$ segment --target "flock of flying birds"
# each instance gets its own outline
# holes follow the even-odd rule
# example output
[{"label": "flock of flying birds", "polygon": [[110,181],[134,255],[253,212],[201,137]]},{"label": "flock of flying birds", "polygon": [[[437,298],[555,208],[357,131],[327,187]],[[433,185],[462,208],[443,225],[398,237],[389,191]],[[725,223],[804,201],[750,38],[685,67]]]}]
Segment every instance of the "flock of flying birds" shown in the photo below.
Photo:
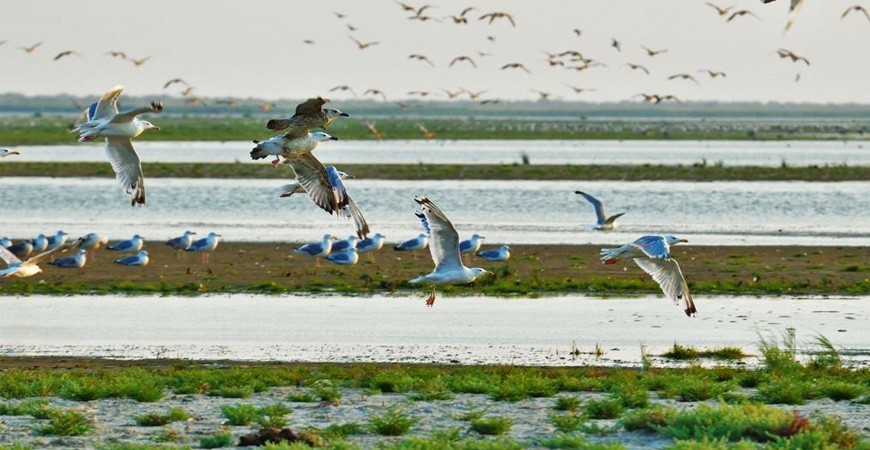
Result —
[{"label": "flock of flying birds", "polygon": [[[255,160],[273,157],[272,166],[289,165],[296,176],[291,184],[282,186],[280,196],[285,198],[304,191],[316,205],[330,214],[351,219],[357,235],[334,244],[332,236],[324,235],[323,240],[297,248],[294,253],[315,257],[316,265],[323,256],[334,263],[346,265],[356,264],[359,258],[357,251],[370,251],[382,248],[384,236],[378,233],[369,238],[370,229],[362,211],[350,195],[343,181],[348,175],[331,166],[324,165],[313,153],[320,143],[338,139],[323,131],[336,118],[350,115],[337,109],[323,107],[329,101],[319,96],[298,104],[293,115],[268,121],[265,128],[279,133],[267,140],[255,140],[250,156]],[[157,126],[138,117],[144,113],[162,113],[164,107],[159,101],[121,112],[117,104],[124,87],[116,86],[87,108],[84,114],[86,120],[74,127],[79,143],[105,137],[107,154],[117,178],[127,194],[132,195],[131,205],[143,206],[146,201],[144,178],[139,157],[131,140],[150,129],[159,130]],[[445,213],[426,197],[419,196],[414,199],[421,209],[417,214],[425,231],[416,238],[398,244],[394,250],[414,251],[428,247],[435,265],[433,272],[408,280],[412,284],[431,284],[433,289],[426,301],[427,306],[433,306],[437,285],[470,283],[491,272],[479,267],[467,267],[461,258],[462,253],[477,253],[483,237],[475,234],[469,240],[460,242],[458,231]],[[664,293],[678,303],[682,302],[685,313],[691,316],[696,312],[687,284],[678,264],[670,255],[668,246],[687,241],[671,236],[646,236],[616,249],[601,249],[601,259],[607,265],[629,256],[659,283]],[[83,267],[86,249],[98,247],[105,240],[87,236],[65,245],[66,234],[59,230],[55,245],[23,262],[6,246],[0,247],[0,256],[9,266],[0,272],[0,277],[26,277],[41,272],[38,263],[63,251],[78,246],[79,252],[75,257],[62,259],[59,267]],[[205,239],[193,243],[190,231],[166,243],[177,249],[205,252],[203,262],[207,263],[208,254],[217,247],[220,236],[213,232]],[[122,251],[139,251],[135,256],[115,261],[120,264],[141,266],[148,263],[148,251],[142,250],[143,239],[139,235],[106,248]],[[593,205],[598,219],[596,229],[611,230],[622,213],[606,218],[603,203],[591,195],[576,191]],[[508,245],[476,254],[490,261],[505,261],[510,257]],[[17,153],[2,148],[4,156]]]},{"label": "flock of flying birds", "polygon": [[[452,14],[435,14],[443,8],[432,4],[414,5],[394,0],[410,20],[422,22],[442,22],[464,27],[474,22],[490,25],[503,24],[518,27],[518,20],[512,14],[502,11],[484,11],[472,6]],[[420,104],[408,103],[408,99],[445,98],[449,100],[465,98],[486,105],[502,103],[500,98],[486,98],[487,91],[458,88],[419,89],[408,91],[402,96],[407,100],[395,102],[403,111]],[[606,68],[610,65],[579,50],[570,48],[562,51],[546,51],[546,63],[549,67],[581,72],[595,68]],[[726,23],[744,20],[760,20],[751,9],[739,9],[733,5],[723,6],[707,1],[701,7],[708,7]],[[728,77],[725,71],[711,68],[699,68],[694,71],[665,74],[665,80],[701,84],[699,78],[704,77],[711,80]],[[209,106],[204,98],[196,94],[196,88],[183,78],[175,77],[166,82],[162,88],[180,87],[178,94],[184,98],[184,106]],[[476,69],[482,66],[482,59],[494,56],[493,52],[477,51],[473,53],[456,55],[443,63],[449,68],[462,67]],[[341,92],[388,101],[387,93],[382,89],[374,87],[356,90],[347,83],[328,88],[329,93]],[[109,50],[102,55],[142,67],[150,60],[151,56],[135,58],[120,50]],[[527,62],[504,61],[494,66],[503,71],[520,71],[530,75],[538,69]],[[644,93],[632,96],[642,101],[655,104],[669,101],[681,102],[674,94]],[[780,58],[809,67],[810,62],[807,57],[781,47],[774,52]],[[651,76],[651,70],[640,60],[629,60],[611,65]],[[382,44],[376,40],[362,40],[351,34],[348,39],[359,51],[370,51]],[[789,11],[784,31],[792,27],[805,0],[790,0]],[[839,16],[844,19],[861,14],[870,22],[870,15],[863,5],[853,5],[845,9]],[[670,50],[639,45],[646,58],[661,58]],[[406,59],[417,61],[435,68],[436,62],[422,52],[408,54]],[[78,50],[67,49],[54,54],[53,61],[60,61],[74,56],[85,58]],[[350,33],[359,32],[358,27],[350,23],[347,14],[334,12],[335,17],[341,20]],[[623,57],[625,47],[620,39],[610,36],[610,48]],[[531,88],[542,100],[548,100],[556,95],[553,91]],[[594,88],[565,84],[573,94],[595,91]],[[43,42],[17,47],[28,54],[35,54]],[[240,105],[239,100],[223,99],[212,103],[229,107]],[[274,106],[272,102],[262,102],[260,106],[266,113]],[[583,30],[576,28],[570,31],[578,38],[584,36]],[[315,39],[301,39],[305,45],[317,45]],[[486,35],[488,41],[495,42],[498,36]],[[766,5],[777,0],[760,0]],[[800,81],[800,73],[796,73],[795,81]],[[8,43],[4,39],[0,45]]]}]

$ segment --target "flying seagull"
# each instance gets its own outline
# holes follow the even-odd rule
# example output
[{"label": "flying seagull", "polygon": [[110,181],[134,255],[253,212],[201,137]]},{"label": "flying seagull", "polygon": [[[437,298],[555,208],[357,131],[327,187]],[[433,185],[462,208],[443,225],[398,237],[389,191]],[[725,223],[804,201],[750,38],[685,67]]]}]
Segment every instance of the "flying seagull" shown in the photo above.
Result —
[{"label": "flying seagull", "polygon": [[870,21],[870,13],[868,13],[867,9],[860,5],[855,5],[848,8],[842,13],[841,18],[842,19],[843,19],[853,11],[858,12],[862,12],[866,18]]},{"label": "flying seagull", "polygon": [[714,4],[709,2],[705,2],[705,4],[715,9],[720,16],[725,16],[735,7],[734,5],[726,7],[720,7]]},{"label": "flying seagull", "polygon": [[676,244],[689,241],[669,235],[667,236],[644,236],[632,242],[617,248],[603,248],[600,252],[601,261],[605,264],[613,264],[623,258],[632,258],[637,265],[651,276],[660,286],[664,294],[683,307],[687,316],[692,316],[697,312],[685,278],[676,260],[671,257],[669,247]]},{"label": "flying seagull", "polygon": [[79,142],[90,141],[97,137],[105,137],[107,142],[106,151],[117,179],[128,194],[132,194],[131,205],[145,205],[144,177],[139,157],[132,144],[132,139],[149,129],[159,130],[159,127],[138,118],[138,115],[145,113],[159,113],[163,111],[163,104],[155,100],[150,105],[119,112],[117,102],[124,88],[120,85],[113,88],[101,97],[99,101],[90,105],[87,111],[87,121],[71,130],[79,134]]},{"label": "flying seagull", "polygon": [[474,68],[477,68],[477,66],[473,59],[468,56],[464,55],[460,55],[460,56],[455,57],[450,63],[448,67],[451,67],[458,62],[465,61],[469,62]]},{"label": "flying seagull", "polygon": [[43,271],[38,265],[41,262],[60,252],[65,251],[77,245],[80,241],[74,241],[65,245],[56,247],[52,249],[38,254],[24,261],[22,261],[6,248],[0,247],[0,260],[3,260],[8,266],[4,269],[0,270],[0,278],[8,278],[13,276],[20,277],[29,277]]},{"label": "flying seagull", "polygon": [[584,197],[593,207],[596,213],[597,221],[593,229],[600,230],[612,230],[616,228],[616,223],[614,221],[626,213],[622,212],[609,217],[607,217],[604,208],[604,203],[591,195],[578,190],[574,192]]},{"label": "flying seagull", "polygon": [[454,225],[440,209],[426,197],[415,197],[415,201],[422,207],[422,213],[418,213],[429,235],[429,246],[435,268],[431,273],[408,280],[412,284],[427,283],[432,284],[432,292],[426,300],[426,305],[431,307],[435,301],[437,285],[446,284],[465,284],[475,281],[478,277],[491,272],[479,267],[471,268],[465,267],[461,260],[459,249],[459,235]]},{"label": "flying seagull", "polygon": [[307,129],[316,128],[321,128],[325,129],[336,117],[348,117],[349,115],[337,109],[322,109],[323,105],[330,101],[321,97],[310,98],[297,106],[294,115],[285,118],[269,120],[266,126],[269,130],[277,131],[286,129],[290,127]]},{"label": "flying seagull", "polygon": [[492,12],[483,15],[479,17],[479,20],[484,20],[489,19],[488,24],[492,24],[496,19],[506,19],[510,22],[513,27],[517,26],[513,18],[510,14],[502,12]]}]

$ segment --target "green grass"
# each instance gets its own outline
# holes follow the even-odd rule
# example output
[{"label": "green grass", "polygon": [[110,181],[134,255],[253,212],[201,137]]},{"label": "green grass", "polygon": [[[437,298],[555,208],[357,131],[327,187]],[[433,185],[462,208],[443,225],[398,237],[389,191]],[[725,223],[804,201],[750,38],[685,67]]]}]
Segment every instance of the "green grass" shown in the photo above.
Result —
[{"label": "green grass", "polygon": [[157,426],[162,426],[173,422],[184,421],[190,417],[187,412],[180,408],[173,408],[167,414],[152,413],[134,416],[134,421],[140,426],[152,427]]},{"label": "green grass", "polygon": [[83,414],[74,410],[63,410],[58,409],[52,410],[48,413],[49,424],[42,426],[37,430],[38,434],[45,435],[68,436],[79,436],[87,434],[93,431],[94,427],[93,422]]},{"label": "green grass", "polygon": [[228,432],[222,431],[223,432],[218,432],[210,436],[200,438],[200,446],[203,448],[209,449],[227,447],[233,446],[234,442],[232,434]]},{"label": "green grass", "polygon": [[625,408],[621,400],[615,397],[610,397],[597,400],[593,400],[587,401],[584,405],[583,411],[586,418],[595,420],[600,419],[616,419],[621,415]]},{"label": "green grass", "polygon": [[555,436],[537,441],[540,446],[551,449],[564,449],[587,450],[622,450],[626,448],[618,443],[596,443],[589,441],[586,437],[581,434],[560,434]]},{"label": "green grass", "polygon": [[563,396],[565,395],[556,397],[554,409],[561,411],[577,411],[581,405],[581,401],[579,397],[571,396]]},{"label": "green grass", "polygon": [[399,407],[390,407],[385,409],[382,413],[372,415],[369,419],[369,428],[373,433],[385,436],[401,436],[407,432],[420,420],[407,414]]},{"label": "green grass", "polygon": [[287,407],[279,403],[274,404],[259,408],[258,411],[259,416],[256,420],[257,424],[266,428],[283,428],[287,426],[287,416],[290,416],[291,410]]},{"label": "green grass", "polygon": [[222,415],[227,418],[227,424],[234,426],[245,426],[251,424],[261,416],[259,409],[255,406],[250,404],[237,404],[235,405],[225,405],[221,406]]},{"label": "green grass", "polygon": [[150,444],[128,443],[112,443],[114,444],[109,444],[97,446],[97,450],[188,450],[192,447],[186,446],[165,445],[159,444]]},{"label": "green grass", "polygon": [[511,419],[504,417],[495,417],[485,418],[486,417],[473,420],[470,423],[470,429],[473,431],[482,435],[500,436],[509,432],[513,424]]},{"label": "green grass", "polygon": [[732,347],[727,347],[705,350],[700,350],[693,347],[689,347],[674,343],[672,349],[659,356],[669,359],[678,360],[692,360],[702,358],[708,358],[724,360],[738,360],[748,356],[740,348]]},{"label": "green grass", "polygon": [[555,414],[550,416],[550,422],[559,432],[567,433],[579,430],[586,420],[582,415],[574,413],[567,413],[565,414]]}]

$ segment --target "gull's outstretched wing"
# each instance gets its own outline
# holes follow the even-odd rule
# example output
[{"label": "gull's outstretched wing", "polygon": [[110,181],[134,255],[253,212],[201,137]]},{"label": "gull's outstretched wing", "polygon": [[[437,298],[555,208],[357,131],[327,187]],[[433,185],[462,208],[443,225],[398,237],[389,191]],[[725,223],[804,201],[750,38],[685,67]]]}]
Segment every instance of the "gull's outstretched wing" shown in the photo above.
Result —
[{"label": "gull's outstretched wing", "polygon": [[353,220],[357,235],[361,239],[366,238],[370,231],[366,221],[361,211],[357,205],[349,195],[343,183],[341,173],[335,167],[330,165],[325,167],[329,181],[333,189],[337,203],[337,206],[340,210],[340,215],[344,215],[347,218]]},{"label": "gull's outstretched wing", "polygon": [[321,97],[316,98],[310,98],[296,107],[295,114],[300,116],[305,115],[320,115],[322,108],[329,100]]},{"label": "gull's outstretched wing", "polygon": [[119,84],[113,88],[102,96],[98,102],[92,113],[88,113],[92,120],[106,119],[117,114],[118,114],[117,100],[125,88]]},{"label": "gull's outstretched wing", "polygon": [[325,167],[329,182],[334,192],[337,203],[336,208],[342,208],[347,206],[349,198],[347,191],[343,183],[340,173],[335,167],[330,165]]},{"label": "gull's outstretched wing", "polygon": [[682,305],[686,314],[690,316],[696,313],[696,309],[690,292],[683,274],[676,260],[670,258],[664,259],[655,259],[635,258],[634,260],[637,265],[651,276],[660,286],[664,294],[671,299],[678,305]]},{"label": "gull's outstretched wing", "polygon": [[659,236],[644,236],[629,244],[630,245],[640,250],[649,257],[652,258],[664,259],[670,257],[669,250],[663,238]]},{"label": "gull's outstretched wing", "polygon": [[440,209],[426,197],[416,197],[415,201],[421,205],[422,213],[426,220],[424,224],[428,223],[430,231],[430,239],[429,246],[432,257],[435,264],[435,271],[446,270],[462,267],[459,250],[459,235],[454,225]]},{"label": "gull's outstretched wing", "polygon": [[351,219],[354,223],[357,235],[361,239],[366,239],[370,231],[369,227],[361,211],[352,198],[348,197],[348,205],[342,208],[341,212],[347,217]]},{"label": "gull's outstretched wing", "polygon": [[22,264],[29,265],[38,265],[42,261],[48,258],[57,253],[64,252],[73,247],[78,245],[80,242],[80,240],[66,243],[66,244],[57,246],[53,248],[42,253],[35,255],[27,260]]},{"label": "gull's outstretched wing", "polygon": [[18,257],[14,255],[14,254],[4,247],[0,247],[0,258],[8,265],[16,264],[21,262]]},{"label": "gull's outstretched wing", "polygon": [[617,219],[625,214],[624,212],[620,212],[622,213],[618,213],[606,219],[605,224],[609,224],[612,225]]},{"label": "gull's outstretched wing", "polygon": [[791,0],[790,5],[790,9],[786,25],[784,31],[788,31],[793,24],[798,14],[804,3],[804,0]]},{"label": "gull's outstretched wing", "polygon": [[581,191],[575,191],[575,193],[580,195],[584,197],[589,203],[591,203],[595,211],[597,219],[597,225],[604,225],[607,219],[604,209],[604,204],[599,200],[591,195]]},{"label": "gull's outstretched wing", "polygon": [[153,101],[150,105],[132,109],[115,115],[110,122],[117,123],[130,122],[140,114],[147,113],[159,113],[163,111],[163,106],[161,102],[157,101]]},{"label": "gull's outstretched wing", "polygon": [[144,178],[139,157],[134,148],[130,138],[122,137],[109,137],[107,140],[106,152],[115,173],[117,179],[124,189],[126,193],[134,195],[130,204],[134,205],[138,204],[145,205],[145,195]]},{"label": "gull's outstretched wing", "polygon": [[306,153],[287,160],[296,174],[296,179],[315,204],[326,211],[331,214],[339,211],[338,203],[334,189],[330,182],[326,169],[320,161],[310,153]]}]

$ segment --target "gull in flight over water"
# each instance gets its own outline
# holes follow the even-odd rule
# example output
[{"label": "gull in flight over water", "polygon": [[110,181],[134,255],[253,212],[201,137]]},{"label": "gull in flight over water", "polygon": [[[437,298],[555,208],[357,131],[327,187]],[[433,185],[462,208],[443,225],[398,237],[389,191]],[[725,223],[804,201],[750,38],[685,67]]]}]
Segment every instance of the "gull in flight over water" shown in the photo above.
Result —
[{"label": "gull in flight over water", "polygon": [[409,283],[413,284],[426,283],[432,284],[432,292],[426,300],[426,305],[430,307],[434,304],[436,296],[436,286],[443,284],[466,284],[474,281],[481,276],[490,272],[480,267],[468,268],[462,263],[459,250],[459,235],[454,225],[440,209],[426,197],[416,197],[415,201],[422,207],[422,213],[417,213],[429,235],[429,248],[436,267],[431,273],[411,279]]},{"label": "gull in flight over water", "polygon": [[52,257],[56,254],[67,250],[77,245],[80,241],[75,241],[65,245],[59,246],[36,255],[24,261],[22,261],[6,248],[0,247],[0,260],[3,260],[8,266],[4,269],[0,270],[0,278],[8,278],[13,276],[20,277],[29,277],[43,271],[38,265],[41,262]]},{"label": "gull in flight over water", "polygon": [[124,88],[120,84],[102,96],[99,101],[90,105],[87,111],[87,121],[78,125],[72,131],[79,134],[79,142],[90,141],[97,137],[106,137],[106,152],[118,180],[128,194],[132,194],[131,205],[145,205],[144,177],[139,157],[132,144],[132,139],[149,129],[159,130],[159,127],[138,118],[138,115],[145,113],[160,113],[163,109],[162,103],[155,101],[148,105],[119,113],[117,102]]},{"label": "gull in flight over water", "polygon": [[591,195],[581,191],[575,191],[575,194],[578,194],[584,197],[593,207],[596,213],[597,221],[593,229],[600,230],[612,230],[616,228],[616,223],[614,221],[626,213],[622,212],[609,217],[607,217],[604,208],[604,203]]},{"label": "gull in flight over water", "polygon": [[267,128],[274,131],[278,131],[286,129],[290,127],[307,129],[316,128],[321,128],[325,129],[336,117],[348,117],[349,115],[337,109],[323,109],[322,106],[330,100],[320,97],[309,99],[297,106],[294,115],[281,119],[272,119],[267,122]]},{"label": "gull in flight over water", "polygon": [[692,316],[697,312],[685,278],[676,260],[672,258],[669,250],[670,246],[689,241],[669,235],[667,236],[644,236],[632,242],[617,248],[602,248],[600,252],[601,261],[605,264],[613,264],[623,258],[632,258],[637,265],[651,276],[660,286],[664,294],[677,304],[682,306],[687,316]]}]

